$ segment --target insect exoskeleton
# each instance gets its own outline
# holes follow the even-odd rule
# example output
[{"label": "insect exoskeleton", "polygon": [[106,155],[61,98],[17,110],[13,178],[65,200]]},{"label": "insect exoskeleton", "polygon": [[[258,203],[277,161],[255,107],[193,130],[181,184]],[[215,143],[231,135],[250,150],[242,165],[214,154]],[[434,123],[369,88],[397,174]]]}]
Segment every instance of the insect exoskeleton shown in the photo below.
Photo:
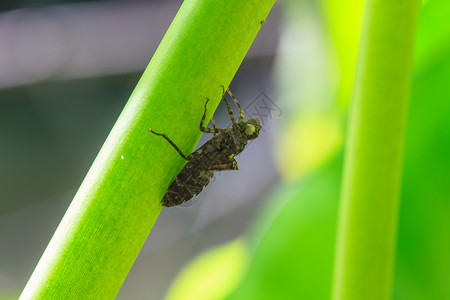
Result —
[{"label": "insect exoskeleton", "polygon": [[225,97],[225,90],[222,85],[223,91],[222,98],[225,102],[232,124],[232,128],[215,128],[214,118],[211,119],[213,128],[208,128],[203,126],[207,111],[208,98],[206,98],[204,109],[204,113],[200,122],[200,131],[207,133],[212,133],[213,137],[191,154],[187,156],[179,149],[173,141],[164,134],[157,133],[150,128],[150,132],[166,139],[187,163],[169,186],[161,202],[165,207],[176,206],[182,204],[201,192],[205,186],[209,183],[215,171],[238,170],[238,165],[234,157],[238,154],[243,151],[248,141],[257,138],[260,133],[262,127],[260,121],[256,118],[251,118],[248,120],[244,120],[244,112],[239,103],[229,89],[226,90],[238,107],[239,117],[236,123],[233,112]]}]

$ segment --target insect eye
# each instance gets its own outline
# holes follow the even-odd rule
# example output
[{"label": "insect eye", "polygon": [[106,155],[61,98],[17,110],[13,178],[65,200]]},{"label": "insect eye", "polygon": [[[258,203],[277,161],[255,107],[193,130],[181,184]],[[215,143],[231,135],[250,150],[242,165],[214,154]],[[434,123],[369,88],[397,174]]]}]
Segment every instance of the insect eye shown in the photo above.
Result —
[{"label": "insect eye", "polygon": [[255,126],[251,124],[247,124],[245,128],[245,133],[247,136],[251,136],[255,131]]}]

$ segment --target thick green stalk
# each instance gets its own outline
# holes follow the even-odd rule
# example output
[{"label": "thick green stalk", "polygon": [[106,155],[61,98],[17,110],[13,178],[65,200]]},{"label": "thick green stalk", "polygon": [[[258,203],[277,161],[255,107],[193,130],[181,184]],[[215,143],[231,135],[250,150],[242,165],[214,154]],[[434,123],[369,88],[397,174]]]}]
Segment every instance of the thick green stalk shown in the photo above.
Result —
[{"label": "thick green stalk", "polygon": [[162,138],[148,132],[150,127],[155,131],[165,133],[187,154],[191,152],[200,138],[199,123],[204,111],[205,97],[211,98],[208,108],[209,118],[219,103],[222,90],[221,85],[228,86],[275,0],[229,0],[225,1],[207,0],[185,1],[134,91],[97,157],[37,266],[22,294],[20,299],[113,299],[117,293],[162,208],[160,202],[170,182],[185,163],[176,151]]},{"label": "thick green stalk", "polygon": [[362,35],[346,149],[336,256],[333,295],[333,300],[390,299],[391,295],[397,226],[397,216],[401,178],[404,131],[410,84],[410,74],[415,33],[420,0],[367,0],[364,24]]}]

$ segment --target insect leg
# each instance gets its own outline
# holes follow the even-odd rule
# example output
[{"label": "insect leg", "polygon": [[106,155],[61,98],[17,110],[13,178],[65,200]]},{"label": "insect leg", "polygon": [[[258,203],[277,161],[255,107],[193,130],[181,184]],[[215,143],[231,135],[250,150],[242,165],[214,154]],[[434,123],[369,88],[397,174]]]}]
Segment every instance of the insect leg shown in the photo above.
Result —
[{"label": "insect leg", "polygon": [[213,136],[217,135],[216,134],[216,130],[215,132],[216,129],[215,126],[215,122],[214,117],[211,117],[212,127],[213,125],[214,132]]},{"label": "insect leg", "polygon": [[239,113],[239,121],[243,121],[244,119],[244,112],[242,108],[237,100],[228,88],[227,91],[229,95],[230,95],[238,107]]},{"label": "insect leg", "polygon": [[201,120],[200,125],[200,129],[201,131],[203,127],[204,129],[203,124],[206,116],[207,110],[207,103],[209,102],[209,98],[206,98],[206,100],[204,108],[204,113]]},{"label": "insect leg", "polygon": [[200,129],[202,132],[209,133],[213,133],[214,135],[222,131],[222,129],[215,128],[215,123],[213,118],[212,117],[213,123],[213,128],[208,128],[203,126],[207,111],[207,103],[209,102],[209,98],[206,98],[204,113],[201,120],[200,125]]},{"label": "insect leg", "polygon": [[225,101],[228,112],[230,116],[230,118],[233,124],[235,124],[235,120],[233,112],[225,97],[225,90],[223,84],[222,87],[223,90],[222,99]]},{"label": "insect leg", "polygon": [[161,136],[167,140],[174,148],[180,155],[180,156],[186,160],[188,160],[187,158],[180,149],[176,146],[174,142],[173,142],[164,134],[157,133],[155,132],[150,128],[149,131],[150,132],[156,135]]},{"label": "insect leg", "polygon": [[210,166],[208,169],[210,170],[219,171],[234,170],[238,170],[238,168],[237,164],[231,162],[231,163],[215,165]]},{"label": "insect leg", "polygon": [[214,171],[235,170],[238,170],[238,166],[236,160],[233,158],[225,157],[221,157],[216,160],[210,165],[206,168],[209,170]]}]

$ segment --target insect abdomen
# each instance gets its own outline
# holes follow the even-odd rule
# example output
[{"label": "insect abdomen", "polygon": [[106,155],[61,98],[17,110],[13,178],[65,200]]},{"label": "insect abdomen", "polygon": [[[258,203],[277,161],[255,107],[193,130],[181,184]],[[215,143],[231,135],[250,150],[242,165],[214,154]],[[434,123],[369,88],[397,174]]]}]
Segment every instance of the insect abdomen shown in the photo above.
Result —
[{"label": "insect abdomen", "polygon": [[163,206],[167,207],[176,206],[181,204],[189,200],[196,195],[198,195],[203,189],[210,181],[213,176],[214,171],[209,171],[190,168],[189,162],[178,175],[169,187],[165,195],[162,200]]}]

